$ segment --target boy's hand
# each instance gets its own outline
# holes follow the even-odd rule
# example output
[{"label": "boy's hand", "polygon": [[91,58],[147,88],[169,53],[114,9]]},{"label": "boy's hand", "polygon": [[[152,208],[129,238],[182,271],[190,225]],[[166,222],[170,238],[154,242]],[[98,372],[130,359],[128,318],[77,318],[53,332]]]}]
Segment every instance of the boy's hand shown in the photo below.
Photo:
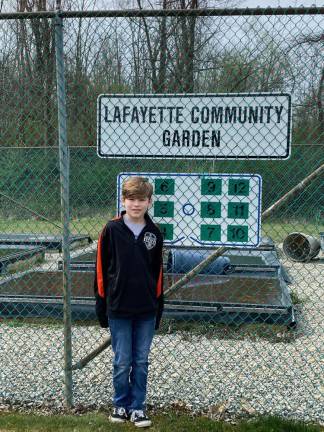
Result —
[{"label": "boy's hand", "polygon": [[158,318],[157,316],[155,323],[155,330],[158,330],[160,325],[161,318]]},{"label": "boy's hand", "polygon": [[99,319],[99,323],[101,328],[107,328],[109,327],[108,318],[106,317],[102,319]]}]

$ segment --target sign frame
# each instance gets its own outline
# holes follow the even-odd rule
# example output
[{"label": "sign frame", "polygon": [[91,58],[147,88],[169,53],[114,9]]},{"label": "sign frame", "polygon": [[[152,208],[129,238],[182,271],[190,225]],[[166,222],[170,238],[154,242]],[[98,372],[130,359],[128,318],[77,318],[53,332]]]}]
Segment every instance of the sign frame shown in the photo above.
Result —
[{"label": "sign frame", "polygon": [[[291,94],[284,92],[255,92],[251,93],[217,93],[159,94],[102,94],[98,96],[97,103],[97,153],[100,158],[116,158],[121,159],[125,158],[154,159],[179,159],[226,160],[230,159],[235,160],[242,160],[246,159],[257,160],[282,160],[289,159],[291,152],[292,111],[291,104]],[[125,151],[121,153],[106,152],[102,150],[104,145],[102,137],[103,130],[102,119],[103,99],[128,99],[132,98],[153,99],[161,99],[166,98],[170,100],[172,98],[216,98],[242,98],[247,97],[251,98],[260,97],[278,97],[278,96],[287,98],[288,105],[286,126],[285,143],[283,154],[259,155],[252,154],[247,155],[231,154],[227,155],[221,154],[222,155],[190,154],[186,155],[172,154],[131,154]],[[179,146],[178,149],[184,146]]]},{"label": "sign frame", "polygon": [[[120,172],[117,176],[117,186],[116,207],[118,216],[121,212],[122,207],[121,202],[121,198],[122,182],[127,178],[133,176],[150,177],[154,182],[154,177],[161,178],[170,178],[171,176],[176,178],[183,177],[197,177],[201,179],[215,177],[216,179],[223,178],[227,178],[228,180],[246,178],[250,179],[254,177],[258,179],[258,193],[256,194],[257,198],[257,216],[254,218],[257,225],[255,232],[256,241],[247,243],[241,242],[201,241],[193,237],[184,237],[174,240],[164,240],[165,246],[179,248],[207,248],[223,246],[230,247],[237,247],[247,249],[252,249],[259,246],[261,239],[261,223],[262,201],[262,178],[259,174],[253,173],[195,173],[143,172]],[[183,244],[183,238],[191,239],[192,244]],[[183,213],[191,217],[190,209],[188,206],[188,213],[185,213],[183,208]],[[160,224],[153,215],[153,221],[158,225]],[[153,192],[153,206],[156,201],[156,197],[154,200],[155,190]],[[231,225],[227,224],[227,228]],[[200,227],[206,224],[201,224]]]}]

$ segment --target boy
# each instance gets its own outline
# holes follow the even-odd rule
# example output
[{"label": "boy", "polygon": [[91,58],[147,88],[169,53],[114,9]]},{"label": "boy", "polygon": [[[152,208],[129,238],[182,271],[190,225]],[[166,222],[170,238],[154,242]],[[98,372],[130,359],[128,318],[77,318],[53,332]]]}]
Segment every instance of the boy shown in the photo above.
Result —
[{"label": "boy", "polygon": [[96,300],[96,311],[101,327],[110,327],[114,357],[113,367],[114,407],[110,420],[115,423],[121,423],[129,419],[138,427],[149,427],[151,423],[144,410],[148,369],[148,357],[154,332],[159,326],[163,308],[162,246],[163,242],[162,234],[152,221],[147,212],[152,200],[153,186],[143,177],[131,177],[122,185],[122,203],[125,209],[118,218],[113,219],[104,227],[98,242],[95,280],[94,285]]}]

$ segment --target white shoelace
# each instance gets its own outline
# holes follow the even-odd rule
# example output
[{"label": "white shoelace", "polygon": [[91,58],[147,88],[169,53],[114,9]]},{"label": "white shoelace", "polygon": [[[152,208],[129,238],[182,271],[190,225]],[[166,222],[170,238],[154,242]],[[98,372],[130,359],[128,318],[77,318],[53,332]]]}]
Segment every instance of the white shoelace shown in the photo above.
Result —
[{"label": "white shoelace", "polygon": [[125,408],[121,407],[120,407],[118,408],[117,409],[117,413],[118,415],[122,415],[126,414],[126,412]]},{"label": "white shoelace", "polygon": [[132,410],[131,418],[134,419],[135,417],[135,416],[139,418],[145,418],[145,416],[143,410],[134,410],[133,412]]}]

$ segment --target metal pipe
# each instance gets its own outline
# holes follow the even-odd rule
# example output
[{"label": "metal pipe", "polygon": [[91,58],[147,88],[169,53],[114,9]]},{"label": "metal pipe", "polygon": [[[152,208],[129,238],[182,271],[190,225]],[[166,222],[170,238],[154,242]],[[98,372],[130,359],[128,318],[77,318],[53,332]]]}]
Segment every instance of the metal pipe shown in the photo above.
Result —
[{"label": "metal pipe", "polygon": [[70,236],[69,223],[69,151],[67,143],[66,108],[66,96],[65,85],[64,62],[63,35],[63,22],[61,17],[57,14],[54,19],[55,25],[55,43],[56,65],[57,91],[58,119],[59,158],[60,172],[61,210],[61,217],[63,228],[62,244],[63,260],[63,292],[64,340],[64,367],[65,389],[65,403],[68,408],[71,408],[73,404],[72,399],[72,350],[71,327],[71,281],[70,258],[70,244],[69,240]]},{"label": "metal pipe", "polygon": [[73,365],[71,369],[74,370],[81,369],[84,367],[93,359],[103,351],[109,346],[111,345],[111,338],[109,335],[104,341],[104,342],[91,352],[85,357]]},{"label": "metal pipe", "polygon": [[5,13],[0,13],[0,20],[19,19],[44,18],[53,18],[57,16],[64,18],[94,18],[123,17],[127,18],[142,17],[188,17],[193,16],[197,17],[208,16],[253,16],[284,15],[288,16],[293,15],[320,15],[324,13],[324,7],[317,7],[313,6],[311,7],[262,8],[257,8],[211,9],[173,9],[169,10],[157,9],[144,9],[140,10],[136,9],[88,11],[60,11],[57,13],[53,11],[21,12]]}]

